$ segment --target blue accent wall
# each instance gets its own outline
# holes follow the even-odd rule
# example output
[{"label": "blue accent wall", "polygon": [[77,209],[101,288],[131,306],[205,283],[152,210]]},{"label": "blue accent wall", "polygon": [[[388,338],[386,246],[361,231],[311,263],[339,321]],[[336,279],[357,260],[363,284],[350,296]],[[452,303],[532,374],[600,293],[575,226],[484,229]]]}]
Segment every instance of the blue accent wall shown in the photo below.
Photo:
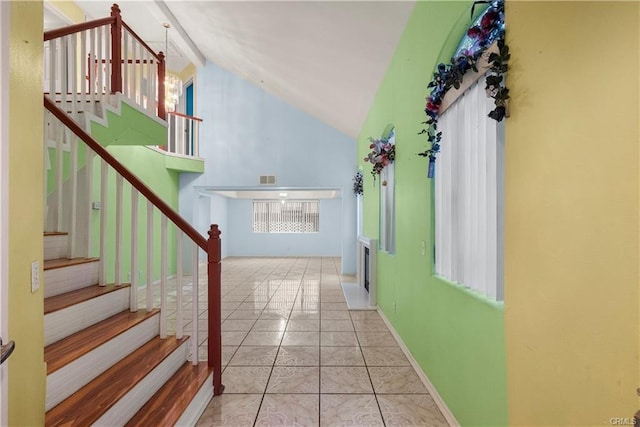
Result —
[{"label": "blue accent wall", "polygon": [[[319,233],[314,244],[315,248],[323,248],[317,255],[343,256],[343,273],[355,273],[356,235],[356,200],[351,189],[353,173],[356,169],[356,144],[355,140],[254,85],[210,62],[198,70],[195,89],[198,95],[195,115],[203,119],[200,130],[200,154],[206,161],[204,174],[182,174],[180,181],[180,210],[186,218],[193,220],[197,194],[193,186],[236,187],[254,188],[259,185],[259,175],[276,175],[276,186],[290,188],[329,188],[342,190],[342,198],[322,204],[321,223],[327,224],[326,218],[330,218],[335,229],[330,233]],[[251,204],[229,198],[226,202],[212,200],[211,211],[227,219],[227,230],[223,229],[223,239],[228,239],[228,255],[255,255],[255,249],[240,242],[248,239],[246,232],[251,232],[250,224],[241,224],[237,218],[251,213]],[[284,245],[281,234],[261,236],[264,255],[282,255],[285,247],[288,255],[310,255],[304,235],[290,235],[291,242]],[[203,218],[199,218],[198,222],[204,224]],[[272,252],[266,253],[268,247]]]},{"label": "blue accent wall", "polygon": [[228,251],[229,256],[247,255],[259,256],[339,256],[341,251],[341,199],[328,199],[320,200],[319,232],[299,234],[287,233],[252,233],[252,200],[244,199],[229,199],[228,204],[228,226],[229,232],[234,238],[229,242]]}]

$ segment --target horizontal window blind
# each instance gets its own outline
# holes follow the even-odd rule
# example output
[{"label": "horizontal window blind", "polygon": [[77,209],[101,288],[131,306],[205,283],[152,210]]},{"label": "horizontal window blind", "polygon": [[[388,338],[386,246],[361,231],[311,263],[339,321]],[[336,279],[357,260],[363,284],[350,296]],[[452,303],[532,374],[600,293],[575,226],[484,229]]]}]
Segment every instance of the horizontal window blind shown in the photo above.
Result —
[{"label": "horizontal window blind", "polygon": [[253,232],[258,233],[314,233],[319,231],[319,201],[314,201],[267,200],[269,201],[253,201]]},{"label": "horizontal window blind", "polygon": [[435,180],[435,266],[437,274],[453,282],[465,285],[492,299],[503,300],[503,200],[504,140],[503,125],[486,116],[494,107],[492,99],[487,97],[484,89],[486,81],[483,77],[468,92],[443,113],[438,122],[439,128],[443,133]]}]

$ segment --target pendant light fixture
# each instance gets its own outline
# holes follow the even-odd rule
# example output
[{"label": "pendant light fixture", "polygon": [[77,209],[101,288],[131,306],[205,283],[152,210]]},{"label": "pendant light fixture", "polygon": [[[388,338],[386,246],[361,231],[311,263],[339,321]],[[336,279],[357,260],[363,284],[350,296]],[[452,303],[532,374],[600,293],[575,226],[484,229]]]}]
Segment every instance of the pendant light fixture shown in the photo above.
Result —
[{"label": "pendant light fixture", "polygon": [[[176,106],[178,103],[183,90],[183,82],[178,76],[167,70],[165,73],[165,106],[167,111],[170,112],[175,111]],[[170,27],[170,23],[164,23],[163,25],[165,29],[165,55],[168,61],[169,56],[168,47],[168,31]]]}]

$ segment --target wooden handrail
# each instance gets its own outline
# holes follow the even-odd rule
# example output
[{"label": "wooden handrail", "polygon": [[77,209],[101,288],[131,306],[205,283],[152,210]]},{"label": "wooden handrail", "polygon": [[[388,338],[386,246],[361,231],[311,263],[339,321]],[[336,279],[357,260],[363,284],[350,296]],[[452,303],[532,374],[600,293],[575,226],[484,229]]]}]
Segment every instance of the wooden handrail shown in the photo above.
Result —
[{"label": "wooden handrail", "polygon": [[196,121],[202,122],[204,120],[202,119],[194,116],[190,116],[182,113],[176,112],[168,112],[167,114],[173,115],[189,119]]},{"label": "wooden handrail", "polygon": [[44,41],[48,41],[53,39],[63,37],[75,33],[95,28],[106,25],[111,25],[115,20],[112,16],[76,24],[60,28],[47,31],[44,34]]},{"label": "wooden handrail", "polygon": [[158,54],[156,54],[154,50],[139,36],[128,25],[123,21],[122,22],[122,26],[148,51],[153,54],[153,55],[157,60],[161,60]]},{"label": "wooden handrail", "polygon": [[189,237],[202,249],[206,252],[208,249],[207,240],[190,224],[185,220],[166,203],[159,197],[145,184],[133,174],[104,148],[103,146],[90,135],[74,120],[64,111],[57,106],[52,100],[45,95],[44,98],[44,106],[48,110],[91,149],[119,173],[135,188],[154,205],[170,220]]}]

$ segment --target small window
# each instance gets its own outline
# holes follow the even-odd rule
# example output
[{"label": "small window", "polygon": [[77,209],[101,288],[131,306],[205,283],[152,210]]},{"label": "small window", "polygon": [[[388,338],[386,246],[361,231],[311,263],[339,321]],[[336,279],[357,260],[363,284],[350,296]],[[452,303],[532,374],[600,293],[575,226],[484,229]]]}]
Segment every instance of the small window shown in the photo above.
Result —
[{"label": "small window", "polygon": [[319,201],[266,200],[266,201],[253,201],[253,233],[315,233],[319,232]]}]

